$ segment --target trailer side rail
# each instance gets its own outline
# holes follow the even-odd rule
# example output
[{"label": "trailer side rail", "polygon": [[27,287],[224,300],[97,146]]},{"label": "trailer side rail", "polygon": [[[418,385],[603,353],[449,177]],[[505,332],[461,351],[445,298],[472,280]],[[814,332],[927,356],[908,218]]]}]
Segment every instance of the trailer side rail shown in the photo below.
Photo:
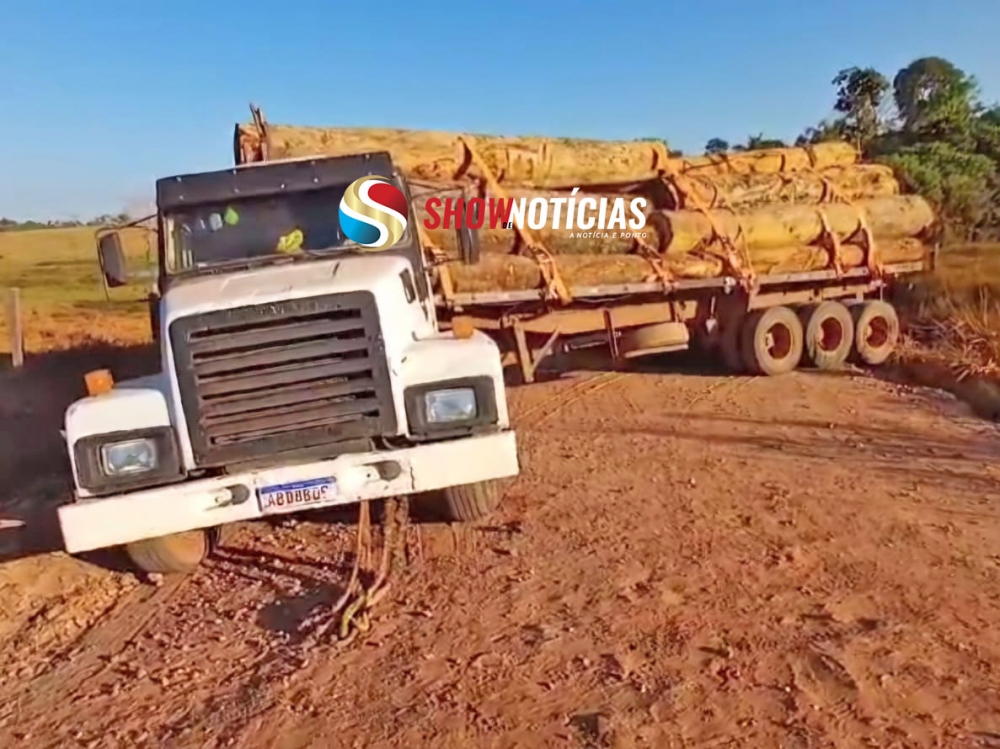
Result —
[{"label": "trailer side rail", "polygon": [[[728,294],[740,286],[740,281],[730,275],[708,279],[677,280],[666,289],[662,283],[655,282],[571,287],[570,292],[574,299],[595,299],[633,295],[664,294],[676,292],[718,289]],[[456,293],[446,298],[438,296],[436,300],[440,307],[454,307],[504,305],[547,300],[546,289],[519,291],[474,293]],[[763,276],[758,278],[758,284],[761,288],[779,285],[812,283],[817,284],[850,280],[870,280],[877,283],[867,268],[861,267],[838,273],[833,269]],[[928,269],[929,265],[921,260],[884,266],[882,274],[889,277],[919,272]]]}]

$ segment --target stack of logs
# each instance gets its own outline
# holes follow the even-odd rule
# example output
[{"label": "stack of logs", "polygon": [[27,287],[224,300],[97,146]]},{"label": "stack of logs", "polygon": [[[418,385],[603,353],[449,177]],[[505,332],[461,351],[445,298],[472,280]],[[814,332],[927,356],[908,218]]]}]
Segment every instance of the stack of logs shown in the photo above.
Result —
[{"label": "stack of logs", "polygon": [[[526,236],[510,228],[484,226],[480,230],[481,260],[472,266],[459,261],[455,229],[425,229],[423,238],[436,248],[438,266],[447,269],[453,292],[464,293],[534,289],[544,285],[538,254],[526,246],[526,239],[542,246],[553,258],[563,281],[568,287],[735,275],[749,278],[762,275],[907,262],[923,259],[936,222],[932,208],[918,195],[903,195],[889,167],[860,163],[859,153],[848,143],[826,143],[803,148],[782,148],[672,159],[663,141],[616,142],[532,137],[461,136],[433,131],[298,127],[267,124],[259,116],[252,125],[237,125],[235,137],[236,163],[317,155],[345,155],[369,151],[387,151],[410,182],[416,203],[410,220],[425,224],[427,199],[473,193],[485,198],[554,199],[563,207],[558,229],[552,222]],[[642,229],[566,227],[566,210],[588,197],[607,200],[644,198]]]}]

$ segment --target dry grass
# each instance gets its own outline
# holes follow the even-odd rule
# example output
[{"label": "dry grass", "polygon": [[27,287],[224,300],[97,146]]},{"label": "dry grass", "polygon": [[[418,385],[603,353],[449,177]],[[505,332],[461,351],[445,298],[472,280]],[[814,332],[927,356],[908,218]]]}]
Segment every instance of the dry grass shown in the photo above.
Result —
[{"label": "dry grass", "polygon": [[[26,349],[29,353],[77,346],[92,340],[131,344],[143,342],[149,338],[147,309],[144,300],[149,282],[138,282],[125,288],[112,290],[109,299],[105,297],[100,278],[93,227],[30,231],[0,232],[0,288],[17,287],[21,289]],[[147,268],[151,262],[147,231],[132,229],[124,233],[125,246],[131,268]],[[0,305],[0,353],[9,352],[9,341],[4,309]]]},{"label": "dry grass", "polygon": [[898,290],[897,299],[903,318],[906,340],[898,353],[902,361],[928,361],[947,365],[961,381],[971,375],[1000,380],[1000,244],[955,245],[940,252],[937,272],[919,277],[905,287]]}]

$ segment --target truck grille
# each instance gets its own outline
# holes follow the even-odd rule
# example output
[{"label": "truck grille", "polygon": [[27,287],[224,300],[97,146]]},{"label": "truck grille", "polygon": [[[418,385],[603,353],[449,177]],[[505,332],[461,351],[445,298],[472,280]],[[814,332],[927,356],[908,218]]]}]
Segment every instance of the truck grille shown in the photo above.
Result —
[{"label": "truck grille", "polygon": [[182,401],[196,462],[200,466],[219,466],[363,438],[396,433],[396,421],[383,341],[374,297],[368,292],[354,292],[217,311],[179,319],[171,324],[170,333]]}]

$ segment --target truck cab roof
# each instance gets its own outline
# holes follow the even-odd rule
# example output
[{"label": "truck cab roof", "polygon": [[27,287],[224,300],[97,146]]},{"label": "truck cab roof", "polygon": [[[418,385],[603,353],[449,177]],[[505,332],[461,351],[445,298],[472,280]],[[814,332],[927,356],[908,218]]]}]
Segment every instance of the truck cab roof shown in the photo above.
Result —
[{"label": "truck cab roof", "polygon": [[290,192],[298,192],[348,184],[361,177],[378,175],[390,178],[396,171],[388,152],[381,151],[347,156],[311,157],[247,164],[216,171],[179,175],[159,179],[156,183],[157,208],[162,212],[198,204],[221,202],[242,198],[266,196]]}]

